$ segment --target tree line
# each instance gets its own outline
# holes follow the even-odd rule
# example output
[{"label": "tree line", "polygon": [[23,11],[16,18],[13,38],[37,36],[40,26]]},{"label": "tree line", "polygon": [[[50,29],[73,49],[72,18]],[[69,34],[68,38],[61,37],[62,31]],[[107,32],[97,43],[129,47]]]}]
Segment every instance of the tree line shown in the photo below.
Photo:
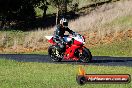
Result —
[{"label": "tree line", "polygon": [[60,12],[65,15],[65,14],[67,11],[67,6],[70,2],[71,4],[73,0],[0,0],[0,29],[4,28],[6,24],[7,27],[10,27],[10,25],[17,24],[19,22],[34,21],[36,19],[36,15],[35,8],[39,7],[42,11],[43,9],[43,19],[46,15],[46,13],[49,5],[51,5],[56,8],[57,8],[57,14],[58,12],[57,16],[58,16]]}]

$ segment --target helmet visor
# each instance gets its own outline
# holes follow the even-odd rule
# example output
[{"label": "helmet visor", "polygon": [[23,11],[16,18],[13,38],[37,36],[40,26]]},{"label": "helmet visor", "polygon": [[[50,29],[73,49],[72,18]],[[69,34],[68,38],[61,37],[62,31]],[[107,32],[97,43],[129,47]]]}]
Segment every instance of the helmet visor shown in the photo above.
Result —
[{"label": "helmet visor", "polygon": [[68,26],[68,22],[63,22],[63,26],[66,27]]}]

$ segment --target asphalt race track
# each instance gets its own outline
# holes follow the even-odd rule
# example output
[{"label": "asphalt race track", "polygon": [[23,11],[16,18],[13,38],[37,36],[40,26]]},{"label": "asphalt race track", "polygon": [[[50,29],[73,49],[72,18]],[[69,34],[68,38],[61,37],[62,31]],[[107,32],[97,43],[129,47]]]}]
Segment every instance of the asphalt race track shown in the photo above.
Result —
[{"label": "asphalt race track", "polygon": [[93,56],[93,58],[92,62],[86,63],[79,62],[75,61],[66,61],[62,60],[61,62],[53,62],[48,55],[31,54],[0,54],[0,58],[2,59],[2,58],[10,60],[14,60],[20,62],[34,62],[45,63],[49,63],[62,64],[66,64],[81,65],[93,65],[108,66],[125,66],[132,67],[132,57],[118,57],[102,56]]}]

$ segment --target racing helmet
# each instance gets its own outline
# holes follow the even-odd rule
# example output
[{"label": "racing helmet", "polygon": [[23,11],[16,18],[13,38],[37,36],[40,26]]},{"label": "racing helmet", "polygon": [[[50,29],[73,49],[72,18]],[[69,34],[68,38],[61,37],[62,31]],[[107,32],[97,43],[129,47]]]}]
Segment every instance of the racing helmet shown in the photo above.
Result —
[{"label": "racing helmet", "polygon": [[63,27],[67,28],[68,26],[68,20],[64,18],[63,17],[60,21],[60,23]]}]

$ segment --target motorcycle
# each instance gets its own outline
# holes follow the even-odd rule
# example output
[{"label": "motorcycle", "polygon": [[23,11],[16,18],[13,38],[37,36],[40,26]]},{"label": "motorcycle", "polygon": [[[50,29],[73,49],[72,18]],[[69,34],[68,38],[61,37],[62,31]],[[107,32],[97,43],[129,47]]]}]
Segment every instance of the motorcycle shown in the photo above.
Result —
[{"label": "motorcycle", "polygon": [[85,42],[85,37],[78,33],[73,34],[75,35],[66,35],[63,37],[65,42],[66,42],[66,48],[65,52],[61,52],[60,49],[59,45],[56,44],[53,39],[53,36],[45,36],[48,40],[48,42],[52,44],[48,49],[48,53],[50,57],[52,60],[52,61],[59,62],[63,59],[66,60],[72,60],[84,62],[90,62],[92,59],[92,55],[89,49],[84,46]]}]

